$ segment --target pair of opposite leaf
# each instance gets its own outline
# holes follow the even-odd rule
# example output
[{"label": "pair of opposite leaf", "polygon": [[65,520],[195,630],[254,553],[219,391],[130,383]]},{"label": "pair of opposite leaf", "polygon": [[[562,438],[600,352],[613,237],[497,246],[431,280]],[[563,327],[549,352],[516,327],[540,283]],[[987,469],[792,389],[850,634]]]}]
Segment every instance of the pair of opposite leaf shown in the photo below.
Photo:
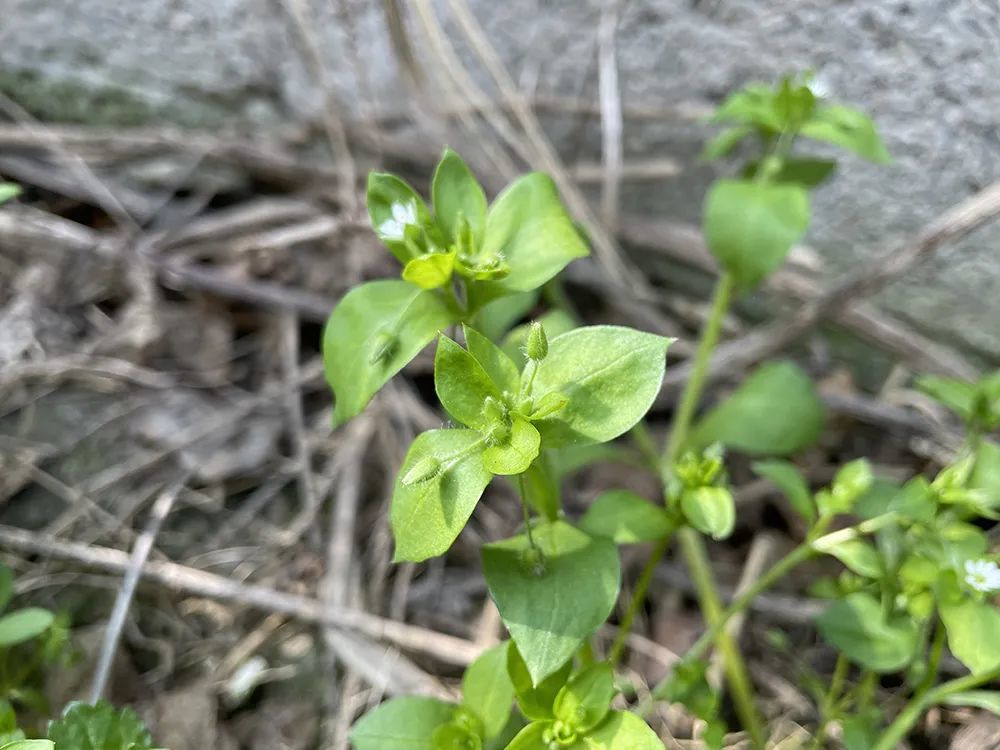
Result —
[{"label": "pair of opposite leaf", "polygon": [[442,335],[435,360],[435,387],[442,406],[464,428],[431,430],[418,436],[408,451],[395,486],[390,518],[397,546],[396,559],[417,561],[446,552],[458,535],[493,476],[523,474],[537,458],[542,448],[608,442],[631,428],[650,407],[661,385],[669,339],[612,325],[577,328],[547,342],[542,327],[534,327],[526,348],[529,357],[522,371],[501,349],[469,327],[465,327],[466,349]]},{"label": "pair of opposite leaf", "polygon": [[[362,411],[375,393],[444,329],[458,322],[470,322],[482,306],[495,299],[537,289],[561,271],[570,261],[588,255],[588,246],[562,204],[552,178],[542,173],[528,173],[507,187],[488,208],[483,190],[456,152],[446,149],[435,173],[432,187],[434,214],[410,185],[392,174],[372,173],[368,185],[368,209],[375,234],[403,265],[403,280],[383,280],[365,283],[348,292],[334,310],[324,332],[323,351],[326,376],[336,396],[334,423],[339,425]],[[457,274],[461,291],[457,296],[452,286]]]}]

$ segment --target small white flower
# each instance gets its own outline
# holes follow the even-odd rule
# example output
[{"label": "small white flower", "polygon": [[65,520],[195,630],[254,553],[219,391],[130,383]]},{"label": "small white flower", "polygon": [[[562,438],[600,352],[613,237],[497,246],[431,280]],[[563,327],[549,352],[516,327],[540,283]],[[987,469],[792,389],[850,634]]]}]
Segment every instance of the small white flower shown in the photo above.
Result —
[{"label": "small white flower", "polygon": [[830,97],[832,93],[832,87],[830,83],[829,78],[821,73],[815,73],[812,77],[806,84],[816,99],[821,99]]},{"label": "small white flower", "polygon": [[415,203],[411,201],[405,204],[399,203],[393,203],[391,206],[391,212],[392,218],[388,219],[380,224],[378,228],[381,235],[387,239],[400,240],[404,239],[405,229],[406,225],[415,225],[417,220]]},{"label": "small white flower", "polygon": [[978,560],[967,560],[964,565],[966,574],[965,581],[971,587],[979,591],[987,593],[1000,591],[1000,567],[996,562],[982,559]]}]

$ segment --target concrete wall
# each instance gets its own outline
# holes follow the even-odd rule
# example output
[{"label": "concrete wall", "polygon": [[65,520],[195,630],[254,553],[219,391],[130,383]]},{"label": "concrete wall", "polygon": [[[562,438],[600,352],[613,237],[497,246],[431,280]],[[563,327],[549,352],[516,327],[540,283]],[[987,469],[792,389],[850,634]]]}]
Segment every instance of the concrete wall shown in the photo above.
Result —
[{"label": "concrete wall", "polygon": [[[618,38],[622,89],[626,107],[649,107],[695,101],[717,102],[728,91],[754,78],[772,79],[786,71],[813,68],[835,97],[872,113],[896,161],[887,168],[845,158],[839,177],[816,197],[816,220],[809,239],[833,271],[847,268],[860,257],[910,233],[945,208],[1000,176],[1000,4],[995,0],[824,0],[633,0],[625,4]],[[0,0],[0,90],[39,114],[52,118],[115,123],[165,119],[190,125],[213,126],[223,122],[249,122],[260,128],[315,115],[320,104],[287,14],[281,0]],[[472,0],[471,4],[517,81],[535,86],[539,92],[596,99],[595,39],[602,0]],[[1000,225],[981,232],[908,276],[880,298],[888,308],[942,340],[993,355],[1000,353]],[[367,79],[363,100],[377,109],[397,111],[407,106],[378,0],[353,0],[355,31],[350,34],[336,10],[340,0],[314,1],[316,20],[338,92],[349,109],[357,109],[360,78]],[[693,163],[710,130],[687,121],[635,119],[626,125],[626,158],[673,156],[692,166],[680,177],[624,190],[626,209],[694,220],[711,173]],[[596,156],[600,135],[594,122],[565,117],[546,120],[553,139],[568,158]],[[352,37],[364,64],[352,64]]]}]

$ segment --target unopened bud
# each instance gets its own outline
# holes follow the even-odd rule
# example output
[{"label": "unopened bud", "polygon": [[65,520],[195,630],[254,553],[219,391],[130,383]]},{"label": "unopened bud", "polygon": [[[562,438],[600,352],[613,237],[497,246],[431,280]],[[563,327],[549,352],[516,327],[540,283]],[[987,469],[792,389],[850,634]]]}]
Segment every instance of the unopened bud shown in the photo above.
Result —
[{"label": "unopened bud", "polygon": [[531,323],[528,334],[525,349],[526,356],[532,360],[539,361],[545,358],[548,352],[548,344],[546,335],[543,326],[536,321]]},{"label": "unopened bud", "polygon": [[371,353],[368,360],[370,365],[375,365],[391,357],[394,353],[397,342],[396,336],[392,333],[386,330],[381,330],[375,334]]},{"label": "unopened bud", "polygon": [[408,486],[428,481],[438,475],[441,469],[441,462],[436,458],[432,456],[426,456],[415,463],[404,475],[401,480],[403,485]]}]

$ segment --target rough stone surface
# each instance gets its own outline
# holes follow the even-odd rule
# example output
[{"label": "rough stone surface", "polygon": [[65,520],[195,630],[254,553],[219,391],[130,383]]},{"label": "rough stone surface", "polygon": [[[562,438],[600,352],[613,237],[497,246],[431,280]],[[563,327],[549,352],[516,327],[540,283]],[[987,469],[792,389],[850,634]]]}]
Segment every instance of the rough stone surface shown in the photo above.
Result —
[{"label": "rough stone surface", "polygon": [[[618,38],[621,82],[626,108],[718,101],[728,90],[754,79],[773,79],[786,71],[813,68],[834,96],[873,114],[896,161],[887,168],[845,158],[838,178],[817,195],[810,242],[822,252],[831,271],[843,270],[876,249],[904,238],[939,212],[1000,176],[1000,4],[995,0],[842,0],[780,0],[766,4],[753,0],[633,0],[625,4]],[[40,114],[59,119],[124,122],[162,118],[193,125],[248,121],[261,127],[316,115],[320,101],[287,10],[294,0],[88,0],[0,0],[0,90]],[[517,81],[545,93],[596,99],[595,38],[603,0],[472,0],[471,5]],[[1000,225],[983,231],[918,269],[880,298],[884,305],[935,336],[991,356],[1000,352]],[[375,0],[317,1],[311,28],[318,32],[334,86],[349,112],[357,109],[359,98],[378,110],[400,111],[407,104],[380,10]],[[626,158],[674,156],[690,166],[680,178],[626,188],[627,209],[695,220],[711,172],[694,161],[709,132],[706,126],[664,117],[661,121],[637,118],[626,123]],[[567,159],[594,158],[600,141],[596,121],[567,116],[545,119],[551,136]],[[353,7],[354,33],[349,32],[337,7]]]}]

